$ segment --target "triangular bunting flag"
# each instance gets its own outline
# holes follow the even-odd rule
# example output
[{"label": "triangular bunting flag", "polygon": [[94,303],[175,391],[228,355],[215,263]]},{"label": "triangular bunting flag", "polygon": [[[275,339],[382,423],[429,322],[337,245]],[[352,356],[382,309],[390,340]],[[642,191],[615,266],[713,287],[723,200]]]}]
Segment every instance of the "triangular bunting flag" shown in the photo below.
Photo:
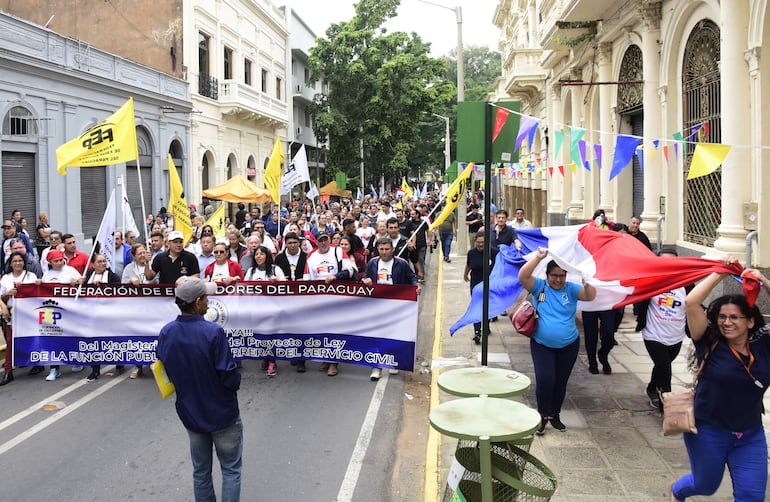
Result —
[{"label": "triangular bunting flag", "polygon": [[[533,136],[536,129],[538,125],[538,121],[533,117],[522,115],[521,117],[519,130],[517,136],[514,148],[514,151],[517,151],[520,147],[521,143],[525,137]],[[531,150],[532,139],[530,139],[529,144]]]},{"label": "triangular bunting flag", "polygon": [[618,135],[616,139],[615,152],[612,167],[610,173],[610,181],[615,177],[626,167],[633,157],[637,147],[640,143],[640,138],[634,136],[622,135]]},{"label": "triangular bunting flag", "polygon": [[687,178],[689,180],[710,174],[716,170],[723,163],[725,158],[729,152],[731,147],[729,145],[701,143],[696,146],[691,162]]},{"label": "triangular bunting flag", "polygon": [[581,163],[586,169],[586,170],[590,171],[590,165],[587,161],[587,144],[585,140],[581,140],[578,144],[578,148],[580,153]]},{"label": "triangular bunting flag", "polygon": [[555,144],[554,155],[556,159],[557,160],[558,160],[558,156],[562,145],[564,141],[564,133],[558,130],[554,132],[555,138]]},{"label": "triangular bunting flag", "polygon": [[576,127],[570,127],[570,157],[575,165],[582,165],[582,160],[580,154],[579,143],[586,131],[585,129]]},{"label": "triangular bunting flag", "polygon": [[602,145],[600,144],[594,144],[594,150],[596,157],[596,162],[599,169],[603,168],[602,167]]},{"label": "triangular bunting flag", "polygon": [[493,133],[492,142],[494,142],[501,131],[506,122],[510,112],[506,109],[502,107],[498,107],[497,109],[494,127]]}]

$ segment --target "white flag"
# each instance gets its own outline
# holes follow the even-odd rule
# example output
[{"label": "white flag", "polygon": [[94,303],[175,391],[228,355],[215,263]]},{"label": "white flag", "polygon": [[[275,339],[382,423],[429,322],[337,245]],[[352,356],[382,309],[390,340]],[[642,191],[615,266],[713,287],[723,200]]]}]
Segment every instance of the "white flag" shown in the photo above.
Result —
[{"label": "white flag", "polygon": [[125,233],[129,231],[133,232],[136,238],[141,238],[141,235],[137,226],[134,218],[132,212],[129,201],[125,192],[125,188],[123,188],[123,202],[122,206],[123,222],[123,227],[122,225],[125,240]]},{"label": "white flag", "polygon": [[305,182],[309,182],[310,178],[307,158],[304,144],[302,145],[292,160],[288,167],[284,170],[282,180],[280,195],[289,194],[292,188],[298,184]]},{"label": "white flag", "polygon": [[115,245],[114,236],[116,221],[115,196],[115,190],[113,189],[97,234],[96,239],[100,244],[100,252],[106,257],[108,268],[114,271],[115,257]]},{"label": "white flag", "polygon": [[311,181],[310,184],[310,190],[306,193],[306,197],[312,200],[316,197],[319,197],[320,195],[315,184]]},{"label": "white flag", "polygon": [[371,196],[375,199],[379,198],[378,197],[377,193],[375,190],[374,186],[371,184],[370,183],[371,192]]},{"label": "white flag", "polygon": [[363,195],[360,187],[358,187],[357,190],[357,194],[356,199],[360,201],[364,200],[363,199]]}]

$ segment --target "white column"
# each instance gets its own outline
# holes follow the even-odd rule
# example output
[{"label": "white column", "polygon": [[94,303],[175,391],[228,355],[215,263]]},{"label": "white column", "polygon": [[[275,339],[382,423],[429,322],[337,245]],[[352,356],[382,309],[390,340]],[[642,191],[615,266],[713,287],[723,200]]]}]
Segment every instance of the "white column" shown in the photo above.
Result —
[{"label": "white column", "polygon": [[[613,113],[611,105],[612,96],[615,91],[615,86],[603,85],[599,87],[599,115],[600,143],[602,147],[602,167],[600,171],[599,204],[603,208],[610,208],[613,204],[613,194],[609,178],[613,156],[614,146],[613,135],[609,132],[613,130]],[[598,79],[603,82],[612,81],[612,43],[601,43],[598,48],[599,64],[599,74]]]},{"label": "white column", "polygon": [[[751,136],[751,88],[747,63],[744,58],[749,22],[749,11],[748,2],[731,2],[722,8],[720,13],[721,61],[721,89],[722,143],[728,145],[744,145]],[[743,224],[743,203],[751,201],[751,150],[747,148],[732,148],[722,167],[721,210],[721,223],[717,231],[718,237],[714,244],[714,250],[738,256],[742,261],[745,257],[745,238],[747,234]]]},{"label": "white column", "polygon": [[549,135],[550,146],[553,150],[549,152],[550,157],[548,165],[554,167],[550,180],[548,194],[549,198],[548,213],[553,214],[563,213],[563,201],[564,179],[558,171],[558,166],[562,164],[561,157],[561,152],[555,151],[556,144],[555,139],[555,132],[562,129],[561,124],[563,121],[561,94],[562,89],[560,84],[553,84],[548,89],[550,100],[551,110],[550,114]]},{"label": "white column", "polygon": [[[570,181],[570,208],[567,214],[567,220],[582,220],[585,213],[592,213],[594,209],[584,208],[585,202],[583,195],[584,179],[585,168],[581,165],[577,165],[573,174],[571,167],[573,161],[571,158],[565,161],[570,167],[565,166],[566,179]],[[574,127],[583,127],[583,91],[581,86],[575,86],[572,91],[571,96],[571,125]],[[567,146],[571,147],[571,138],[567,138],[564,142],[569,142]]]},{"label": "white column", "polygon": [[642,18],[644,29],[642,33],[644,119],[643,127],[644,145],[644,202],[641,228],[649,237],[652,242],[657,241],[657,220],[660,215],[660,202],[662,173],[662,150],[654,151],[652,141],[662,136],[661,125],[661,104],[658,92],[660,67],[660,49],[658,44],[660,39],[660,26],[662,11],[662,1],[647,2],[641,7]]}]

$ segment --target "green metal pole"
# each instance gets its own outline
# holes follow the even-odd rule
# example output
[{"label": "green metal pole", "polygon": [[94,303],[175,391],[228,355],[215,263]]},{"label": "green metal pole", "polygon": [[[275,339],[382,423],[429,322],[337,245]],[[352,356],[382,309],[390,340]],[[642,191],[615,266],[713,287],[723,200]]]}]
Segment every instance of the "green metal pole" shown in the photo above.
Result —
[{"label": "green metal pole", "polygon": [[484,132],[485,156],[484,199],[484,220],[485,236],[484,240],[483,287],[482,328],[481,362],[482,366],[487,366],[488,352],[489,320],[489,292],[490,286],[489,282],[490,270],[491,246],[491,238],[492,224],[490,211],[492,139],[491,120],[492,122],[492,104],[488,102],[485,105],[485,121]]}]

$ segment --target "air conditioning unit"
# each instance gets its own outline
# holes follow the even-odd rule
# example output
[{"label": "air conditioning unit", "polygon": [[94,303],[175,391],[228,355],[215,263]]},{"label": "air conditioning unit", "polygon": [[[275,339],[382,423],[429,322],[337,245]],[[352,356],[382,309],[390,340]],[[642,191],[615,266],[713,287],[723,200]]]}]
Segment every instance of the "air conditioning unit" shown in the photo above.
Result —
[{"label": "air conditioning unit", "polygon": [[301,136],[302,132],[302,127],[297,127],[296,130],[296,135],[297,137]]}]

